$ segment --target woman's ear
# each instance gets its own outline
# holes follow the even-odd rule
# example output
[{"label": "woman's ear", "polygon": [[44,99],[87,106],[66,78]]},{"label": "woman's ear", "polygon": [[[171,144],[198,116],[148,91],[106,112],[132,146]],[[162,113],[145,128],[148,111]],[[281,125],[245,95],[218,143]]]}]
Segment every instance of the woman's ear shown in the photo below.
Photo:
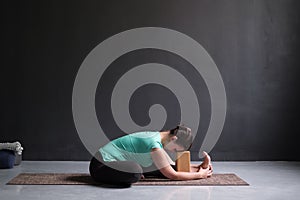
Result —
[{"label": "woman's ear", "polygon": [[178,139],[177,136],[172,136],[169,138],[171,139],[169,140],[174,142]]}]

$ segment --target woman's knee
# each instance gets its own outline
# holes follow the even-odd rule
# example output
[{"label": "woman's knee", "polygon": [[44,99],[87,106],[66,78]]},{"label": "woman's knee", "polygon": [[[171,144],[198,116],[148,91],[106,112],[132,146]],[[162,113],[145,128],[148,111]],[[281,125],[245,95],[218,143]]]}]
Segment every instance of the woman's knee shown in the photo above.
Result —
[{"label": "woman's knee", "polygon": [[133,163],[132,165],[131,163],[131,172],[129,173],[131,177],[130,177],[128,181],[131,183],[133,183],[137,182],[141,179],[143,171],[142,167],[138,164],[137,163]]},{"label": "woman's knee", "polygon": [[121,168],[117,169],[122,172],[122,174],[120,178],[123,179],[122,182],[130,183],[134,183],[139,181],[141,178],[143,171],[142,167],[138,164],[136,162],[130,161],[124,161],[126,162],[122,162],[122,164],[118,166]]},{"label": "woman's knee", "polygon": [[143,173],[143,169],[142,168],[138,163],[134,162],[132,162],[131,167],[133,173],[137,173],[142,174]]},{"label": "woman's knee", "polygon": [[141,166],[137,163],[133,161],[118,161],[114,162],[106,163],[108,166],[109,167],[118,171],[128,173],[143,173],[143,170]]},{"label": "woman's knee", "polygon": [[95,166],[94,162],[93,165],[91,162],[91,164],[90,173],[94,180],[101,182],[116,184],[120,183],[121,184],[129,184],[134,183],[140,180],[142,175],[143,171],[141,166],[135,162],[131,161],[116,161],[112,162],[106,162],[105,164],[101,164],[101,168],[95,167]]}]

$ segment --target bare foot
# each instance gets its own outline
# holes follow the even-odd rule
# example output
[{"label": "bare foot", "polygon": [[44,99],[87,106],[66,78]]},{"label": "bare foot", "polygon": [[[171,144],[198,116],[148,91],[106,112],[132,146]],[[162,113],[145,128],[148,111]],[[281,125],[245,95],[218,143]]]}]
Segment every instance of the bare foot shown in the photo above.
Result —
[{"label": "bare foot", "polygon": [[203,161],[201,165],[200,166],[205,169],[212,166],[211,161],[211,159],[207,152],[203,151],[204,160]]}]

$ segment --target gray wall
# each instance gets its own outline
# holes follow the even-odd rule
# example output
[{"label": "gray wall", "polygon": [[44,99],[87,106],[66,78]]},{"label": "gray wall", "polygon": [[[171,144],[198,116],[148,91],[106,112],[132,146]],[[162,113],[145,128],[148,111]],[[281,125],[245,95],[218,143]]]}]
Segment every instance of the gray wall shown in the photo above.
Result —
[{"label": "gray wall", "polygon": [[[227,96],[227,116],[222,134],[217,144],[211,153],[214,160],[300,160],[298,145],[299,141],[299,77],[300,17],[298,0],[228,0],[224,1],[208,0],[178,1],[169,0],[135,1],[37,1],[6,2],[2,7],[2,42],[1,91],[1,111],[0,142],[19,140],[25,148],[23,157],[27,160],[88,160],[91,156],[80,141],[74,125],[72,113],[72,90],[76,74],[81,64],[90,51],[108,37],[128,29],[151,26],[169,28],[185,33],[200,43],[212,57],[219,69],[225,85]],[[176,67],[193,80],[196,73],[188,69],[189,63],[170,53],[156,50],[139,50],[125,55],[116,60],[105,73],[101,80],[104,90],[97,89],[96,108],[99,120],[105,132],[110,133],[108,137],[114,138],[124,134],[116,125],[112,117],[107,96],[111,91],[114,82],[127,70],[138,64],[156,61]],[[165,88],[155,85],[151,85],[136,92],[130,105],[133,118],[141,125],[147,123],[147,107],[157,102],[165,107],[169,115],[165,128],[170,128],[180,121],[180,114],[176,98]],[[192,149],[194,159],[203,139],[202,133],[207,129],[210,117],[210,104],[207,88],[200,80],[195,87],[202,105],[200,130]]]}]

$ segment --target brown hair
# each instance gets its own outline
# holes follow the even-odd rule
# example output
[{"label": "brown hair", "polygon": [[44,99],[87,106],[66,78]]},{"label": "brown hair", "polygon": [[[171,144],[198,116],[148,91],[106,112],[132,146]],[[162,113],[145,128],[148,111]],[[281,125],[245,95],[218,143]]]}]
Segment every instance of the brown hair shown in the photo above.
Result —
[{"label": "brown hair", "polygon": [[179,125],[175,128],[170,130],[170,134],[173,136],[177,136],[178,140],[177,138],[176,143],[184,147],[184,150],[190,150],[190,149],[192,145],[193,140],[193,136],[190,128],[187,127],[183,125]]}]

